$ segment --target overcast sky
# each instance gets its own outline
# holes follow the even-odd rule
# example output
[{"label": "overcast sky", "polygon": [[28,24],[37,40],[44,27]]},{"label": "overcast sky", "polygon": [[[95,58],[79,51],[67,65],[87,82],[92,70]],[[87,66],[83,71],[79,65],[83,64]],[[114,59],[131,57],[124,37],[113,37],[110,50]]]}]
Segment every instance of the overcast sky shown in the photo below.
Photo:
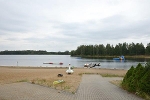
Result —
[{"label": "overcast sky", "polygon": [[0,0],[0,51],[7,50],[36,50],[57,51],[76,50],[77,46],[83,45],[108,44],[108,43],[114,45],[114,46],[119,43],[133,43],[131,42],[138,43],[142,43],[146,46],[150,41],[150,0]]}]

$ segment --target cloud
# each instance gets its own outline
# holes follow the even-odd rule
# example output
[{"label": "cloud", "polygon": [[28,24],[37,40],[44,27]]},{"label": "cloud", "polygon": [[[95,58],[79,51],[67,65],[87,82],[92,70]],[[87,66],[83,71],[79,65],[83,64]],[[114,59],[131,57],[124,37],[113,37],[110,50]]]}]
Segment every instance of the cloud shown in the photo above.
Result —
[{"label": "cloud", "polygon": [[70,51],[77,48],[77,46],[85,44],[87,45],[92,44],[102,44],[106,45],[108,43],[115,45],[116,44],[124,42],[130,43],[133,42],[138,43],[136,42],[147,44],[150,37],[149,33],[150,31],[150,18],[149,20],[150,13],[149,8],[150,1],[148,0],[141,1],[133,0],[120,1],[116,0],[112,1],[108,0],[93,0],[95,1],[87,0],[62,0],[38,0],[34,1],[28,0],[23,1],[17,0],[13,1],[7,0],[8,1],[2,0],[0,2],[0,14],[1,12],[0,21],[0,50],[6,50],[4,49],[13,50],[19,49],[21,50],[28,49],[54,51],[63,51],[68,50]]}]

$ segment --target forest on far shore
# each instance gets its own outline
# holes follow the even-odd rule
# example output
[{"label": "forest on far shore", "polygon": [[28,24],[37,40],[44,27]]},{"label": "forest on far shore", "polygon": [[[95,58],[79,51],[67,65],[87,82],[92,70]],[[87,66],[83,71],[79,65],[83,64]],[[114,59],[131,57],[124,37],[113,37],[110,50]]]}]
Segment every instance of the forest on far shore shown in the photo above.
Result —
[{"label": "forest on far shore", "polygon": [[113,45],[109,44],[108,43],[105,47],[103,44],[96,45],[98,44],[92,45],[82,45],[78,46],[76,50],[72,50],[70,54],[72,55],[70,56],[116,56],[125,55],[132,56],[137,55],[135,56],[140,55],[148,55],[149,57],[150,53],[150,44],[149,42],[145,48],[144,45],[141,43],[136,43],[136,44],[132,42],[133,43],[129,43],[129,44],[125,42],[126,43],[119,43],[114,47]]},{"label": "forest on far shore", "polygon": [[71,53],[68,51],[62,52],[58,51],[60,52],[48,52],[45,50],[14,50],[8,51],[10,50],[6,50],[4,51],[0,51],[0,55],[68,55]]}]

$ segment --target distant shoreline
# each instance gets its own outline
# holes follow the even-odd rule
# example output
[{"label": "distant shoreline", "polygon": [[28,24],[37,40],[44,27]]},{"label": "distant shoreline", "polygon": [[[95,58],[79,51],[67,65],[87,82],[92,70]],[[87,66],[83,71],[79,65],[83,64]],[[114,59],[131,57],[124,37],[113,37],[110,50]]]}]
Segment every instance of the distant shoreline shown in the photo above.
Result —
[{"label": "distant shoreline", "polygon": [[45,50],[16,50],[8,51],[10,50],[6,50],[4,51],[0,51],[0,55],[68,55],[71,53],[68,51],[62,52],[58,51],[60,52],[48,52]]},{"label": "distant shoreline", "polygon": [[[68,69],[68,67],[44,67],[40,66],[42,67],[34,66],[0,66],[0,68],[12,68],[16,69],[14,68],[19,69]],[[118,68],[119,69],[115,68],[111,69],[113,68],[94,68],[80,67],[75,67],[72,69],[97,69],[110,70],[127,70],[125,69],[120,69]]]},{"label": "distant shoreline", "polygon": [[[72,56],[69,54],[0,54],[1,55],[70,55],[71,57],[75,57],[88,58],[109,58],[120,57],[118,56],[92,56],[86,55],[88,56],[83,55],[85,56],[77,55]],[[131,56],[127,55],[125,55],[124,54],[125,58],[144,58],[149,59],[150,57],[150,55],[135,55]]]},{"label": "distant shoreline", "polygon": [[[71,56],[74,57],[79,57],[83,58],[81,57],[86,58],[109,58],[120,57],[118,56],[92,56],[86,55],[88,56],[75,55],[77,56]],[[126,59],[127,58],[144,58],[149,59],[150,57],[150,55],[135,55],[131,56],[127,55],[124,55]]]}]

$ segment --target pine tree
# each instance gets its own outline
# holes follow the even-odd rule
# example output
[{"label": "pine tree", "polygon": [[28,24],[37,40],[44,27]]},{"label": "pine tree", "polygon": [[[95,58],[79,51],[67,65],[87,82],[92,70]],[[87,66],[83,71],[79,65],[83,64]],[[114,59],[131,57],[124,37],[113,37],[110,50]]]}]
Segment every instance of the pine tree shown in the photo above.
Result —
[{"label": "pine tree", "polygon": [[129,84],[132,77],[131,77],[133,72],[135,68],[132,66],[127,72],[122,82],[122,86],[125,90],[126,89],[128,88],[128,84]]},{"label": "pine tree", "polygon": [[139,85],[139,89],[144,92],[150,95],[150,62],[148,63],[147,63],[143,72],[144,74],[142,78],[140,80]]}]

